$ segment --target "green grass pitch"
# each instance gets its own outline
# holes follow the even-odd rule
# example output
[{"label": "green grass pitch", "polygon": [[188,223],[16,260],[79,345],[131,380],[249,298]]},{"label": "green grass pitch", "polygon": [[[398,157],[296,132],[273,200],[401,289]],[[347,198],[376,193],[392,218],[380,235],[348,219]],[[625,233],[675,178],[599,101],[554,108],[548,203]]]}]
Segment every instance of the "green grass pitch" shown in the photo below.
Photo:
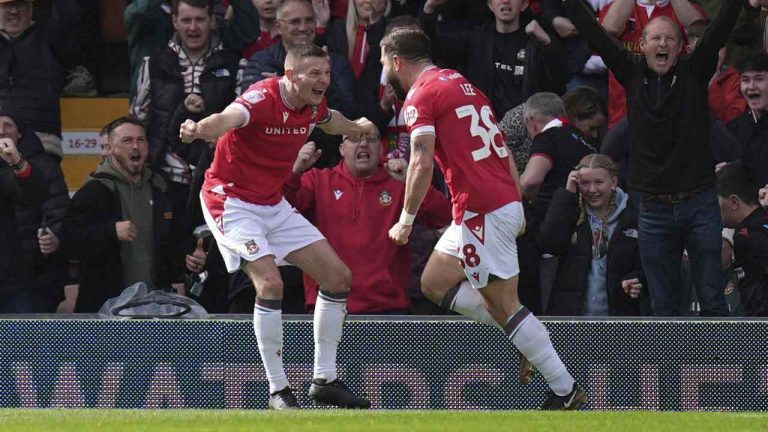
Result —
[{"label": "green grass pitch", "polygon": [[674,412],[566,412],[512,411],[461,412],[457,411],[341,411],[335,410],[280,412],[233,410],[42,410],[2,409],[0,413],[0,431],[38,432],[137,431],[168,432],[216,431],[228,432],[297,431],[362,432],[389,431],[467,431],[488,432],[497,431],[512,432],[535,431],[559,432],[578,431],[600,432],[647,431],[686,431],[697,432],[718,431],[768,431],[768,413]]}]

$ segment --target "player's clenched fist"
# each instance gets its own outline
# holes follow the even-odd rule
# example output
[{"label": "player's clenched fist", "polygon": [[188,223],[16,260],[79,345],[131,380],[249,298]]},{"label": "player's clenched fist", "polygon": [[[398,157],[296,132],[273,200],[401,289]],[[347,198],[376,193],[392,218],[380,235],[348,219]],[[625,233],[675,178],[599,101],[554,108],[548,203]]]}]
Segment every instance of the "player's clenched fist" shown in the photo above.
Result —
[{"label": "player's clenched fist", "polygon": [[389,231],[389,237],[395,244],[399,246],[407,244],[410,234],[412,230],[412,225],[406,225],[398,221]]},{"label": "player's clenched fist", "polygon": [[353,141],[361,141],[368,136],[373,135],[377,135],[378,131],[375,125],[365,117],[361,117],[360,119],[354,121],[355,126],[348,131],[347,136]]},{"label": "player's clenched fist", "polygon": [[180,138],[182,142],[186,143],[190,143],[196,139],[197,139],[198,127],[198,123],[190,119],[186,119],[182,124],[180,128]]}]

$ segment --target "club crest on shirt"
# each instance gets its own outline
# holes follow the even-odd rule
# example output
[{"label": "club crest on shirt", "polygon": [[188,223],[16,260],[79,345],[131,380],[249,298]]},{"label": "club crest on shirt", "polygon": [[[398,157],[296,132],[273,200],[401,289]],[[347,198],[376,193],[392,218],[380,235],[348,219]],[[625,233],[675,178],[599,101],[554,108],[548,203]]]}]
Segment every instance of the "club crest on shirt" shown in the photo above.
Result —
[{"label": "club crest on shirt", "polygon": [[384,207],[388,206],[392,204],[393,200],[392,196],[389,191],[381,191],[379,194],[379,204]]},{"label": "club crest on shirt", "polygon": [[526,60],[526,50],[523,48],[518,51],[516,57],[518,61],[522,62]]},{"label": "club crest on shirt", "polygon": [[418,111],[416,107],[412,106],[408,106],[405,111],[404,114],[404,118],[406,125],[411,126],[415,123],[418,117]]},{"label": "club crest on shirt", "polygon": [[733,293],[735,286],[734,282],[729,280],[724,290],[724,295],[730,295]]},{"label": "club crest on shirt", "polygon": [[285,124],[287,121],[289,115],[288,112],[284,112],[282,113],[283,123]]},{"label": "club crest on shirt", "polygon": [[317,116],[319,112],[319,110],[318,106],[312,106],[311,113],[311,119],[315,119]]},{"label": "club crest on shirt", "polygon": [[257,254],[259,250],[258,246],[254,240],[248,240],[244,245],[246,248],[246,250],[249,255],[253,255]]},{"label": "club crest on shirt", "polygon": [[333,192],[336,200],[338,201],[342,196],[343,195],[343,191],[339,190],[334,190]]}]

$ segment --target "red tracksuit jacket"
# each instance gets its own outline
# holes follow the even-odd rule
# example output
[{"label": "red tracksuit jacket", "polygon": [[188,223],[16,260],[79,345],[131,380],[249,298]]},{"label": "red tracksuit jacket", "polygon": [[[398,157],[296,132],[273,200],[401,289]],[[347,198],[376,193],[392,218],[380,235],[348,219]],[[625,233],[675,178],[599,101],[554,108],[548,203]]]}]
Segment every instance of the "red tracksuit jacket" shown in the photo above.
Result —
[{"label": "red tracksuit jacket", "polygon": [[[351,270],[353,277],[347,307],[350,314],[368,314],[410,310],[410,305],[407,290],[410,268],[409,245],[398,247],[388,238],[388,231],[399,218],[405,196],[405,184],[392,178],[382,167],[369,179],[353,178],[343,161],[332,169],[311,169],[299,176],[293,175],[285,185],[284,191],[286,199],[320,230],[343,261]],[[451,223],[451,201],[435,188],[430,189],[418,212],[418,219],[430,228],[443,228]],[[305,274],[304,280],[306,308],[310,311],[314,306],[319,285]]]}]

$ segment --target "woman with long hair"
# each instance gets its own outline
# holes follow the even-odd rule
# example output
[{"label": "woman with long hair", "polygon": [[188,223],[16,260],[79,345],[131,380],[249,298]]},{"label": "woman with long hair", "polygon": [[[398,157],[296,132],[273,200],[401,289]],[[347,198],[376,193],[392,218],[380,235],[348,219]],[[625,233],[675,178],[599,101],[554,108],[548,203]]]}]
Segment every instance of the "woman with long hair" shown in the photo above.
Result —
[{"label": "woman with long hair", "polygon": [[388,14],[391,7],[391,0],[348,0],[347,14],[345,19],[333,19],[328,27],[327,40],[329,50],[345,56],[350,63],[356,79],[360,80],[367,67],[374,66],[380,73],[380,66],[376,66],[380,61],[378,44],[383,36],[386,23],[384,17]]},{"label": "woman with long hair", "polygon": [[599,139],[607,123],[607,105],[604,99],[597,91],[590,87],[586,86],[579,86],[570,90],[562,97],[567,119],[581,134],[585,139],[590,140],[599,148],[600,141]]},{"label": "woman with long hair", "polygon": [[550,315],[648,315],[650,310],[643,272],[637,247],[637,211],[628,205],[628,194],[618,187],[618,170],[616,165],[609,157],[599,154],[591,154],[582,158],[579,164],[569,175],[565,188],[556,191],[536,239],[542,252],[561,257],[555,283],[545,312]]},{"label": "woman with long hair", "polygon": [[354,117],[366,117],[376,124],[383,136],[389,118],[383,119],[389,114],[380,108],[381,91],[380,90],[382,67],[380,62],[381,52],[379,44],[384,35],[388,22],[386,17],[390,10],[391,0],[336,0],[348,2],[346,19],[333,19],[327,28],[326,41],[329,51],[347,59],[355,80],[354,92],[355,96],[355,112]]}]

